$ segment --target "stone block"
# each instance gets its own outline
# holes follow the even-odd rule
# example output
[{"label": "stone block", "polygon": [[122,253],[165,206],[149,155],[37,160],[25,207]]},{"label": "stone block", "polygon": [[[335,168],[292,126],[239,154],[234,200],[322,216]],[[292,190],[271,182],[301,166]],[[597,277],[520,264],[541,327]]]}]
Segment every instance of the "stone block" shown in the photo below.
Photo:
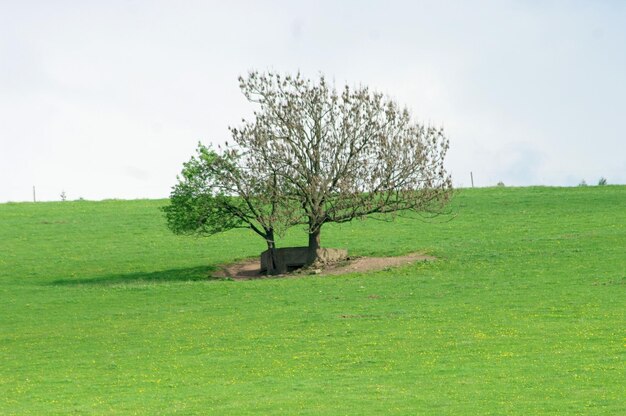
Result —
[{"label": "stone block", "polygon": [[[302,267],[306,264],[307,260],[308,247],[287,247],[275,249],[276,264],[275,267],[278,273],[284,273]],[[318,261],[317,264],[327,264],[348,259],[348,251],[345,249],[320,248],[317,252]],[[268,249],[261,254],[261,272],[267,271],[270,255]]]}]

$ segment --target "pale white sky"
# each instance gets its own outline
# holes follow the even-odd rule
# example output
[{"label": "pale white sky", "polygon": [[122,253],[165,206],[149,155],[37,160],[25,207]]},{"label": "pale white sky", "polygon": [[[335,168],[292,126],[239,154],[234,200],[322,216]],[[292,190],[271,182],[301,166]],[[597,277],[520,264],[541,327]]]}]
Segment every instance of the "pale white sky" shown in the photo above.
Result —
[{"label": "pale white sky", "polygon": [[469,186],[469,172],[473,170],[476,186],[494,186],[499,180],[508,185],[576,185],[583,179],[593,185],[603,175],[611,183],[626,183],[626,1],[534,1],[214,1],[56,1],[0,0],[0,201],[30,201],[34,184],[40,200],[58,200],[63,190],[69,199],[167,197],[184,162],[192,155],[198,141],[218,143],[228,139],[228,125],[236,125],[252,110],[238,90],[237,76],[251,69],[296,72],[315,78],[320,71],[338,84],[364,84],[387,94],[409,107],[418,121],[445,126],[451,145],[447,166],[456,186]]}]

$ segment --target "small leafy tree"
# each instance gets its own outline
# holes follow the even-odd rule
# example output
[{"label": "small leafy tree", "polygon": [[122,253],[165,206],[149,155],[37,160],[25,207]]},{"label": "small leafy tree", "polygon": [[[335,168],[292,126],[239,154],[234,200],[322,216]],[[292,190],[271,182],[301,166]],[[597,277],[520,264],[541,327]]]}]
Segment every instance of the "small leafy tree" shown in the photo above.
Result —
[{"label": "small leafy tree", "polygon": [[290,226],[297,222],[297,211],[287,212],[288,204],[281,203],[281,196],[278,192],[277,175],[267,172],[256,172],[250,169],[247,156],[234,149],[227,149],[220,153],[199,143],[196,154],[189,162],[185,163],[178,183],[174,186],[170,196],[170,204],[163,208],[168,226],[174,233],[184,234],[210,235],[236,228],[249,228],[264,239],[270,252],[270,262],[267,273],[275,273],[275,235],[283,232]]},{"label": "small leafy tree", "polygon": [[373,214],[392,214],[400,211],[427,212],[437,213],[449,199],[452,189],[451,178],[446,172],[443,163],[449,145],[442,129],[422,125],[411,120],[409,111],[381,94],[372,92],[366,87],[351,88],[346,85],[340,93],[331,87],[321,75],[317,81],[306,80],[299,75],[282,77],[278,74],[251,72],[246,79],[240,77],[240,87],[247,99],[259,107],[253,121],[244,121],[242,127],[230,129],[237,147],[254,156],[248,160],[253,170],[273,172],[279,179],[281,200],[294,202],[301,207],[308,229],[308,263],[315,262],[320,245],[321,226],[330,222],[342,223]]},{"label": "small leafy tree", "polygon": [[601,177],[598,182],[598,186],[603,186],[608,184],[606,183],[608,183],[606,178],[602,177]]}]

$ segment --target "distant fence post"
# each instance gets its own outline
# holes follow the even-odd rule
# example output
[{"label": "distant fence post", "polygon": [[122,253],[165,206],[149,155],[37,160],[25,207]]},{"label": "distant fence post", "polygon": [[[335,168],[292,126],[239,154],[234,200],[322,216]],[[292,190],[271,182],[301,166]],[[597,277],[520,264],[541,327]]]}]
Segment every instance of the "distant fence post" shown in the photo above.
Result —
[{"label": "distant fence post", "polygon": [[35,186],[33,186],[33,202],[36,202],[36,193]]},{"label": "distant fence post", "polygon": [[474,173],[470,172],[471,184],[472,188],[474,188],[474,183],[473,174]]}]

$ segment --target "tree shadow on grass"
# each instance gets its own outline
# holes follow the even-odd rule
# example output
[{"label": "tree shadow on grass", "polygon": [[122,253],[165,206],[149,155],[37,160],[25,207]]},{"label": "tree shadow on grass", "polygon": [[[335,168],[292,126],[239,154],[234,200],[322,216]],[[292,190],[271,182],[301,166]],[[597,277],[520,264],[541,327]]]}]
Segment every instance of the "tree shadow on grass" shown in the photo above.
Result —
[{"label": "tree shadow on grass", "polygon": [[163,283],[220,280],[211,276],[218,268],[213,265],[186,268],[173,269],[150,272],[142,272],[105,275],[93,277],[66,278],[52,281],[49,285],[60,286],[97,285],[114,285]]}]

